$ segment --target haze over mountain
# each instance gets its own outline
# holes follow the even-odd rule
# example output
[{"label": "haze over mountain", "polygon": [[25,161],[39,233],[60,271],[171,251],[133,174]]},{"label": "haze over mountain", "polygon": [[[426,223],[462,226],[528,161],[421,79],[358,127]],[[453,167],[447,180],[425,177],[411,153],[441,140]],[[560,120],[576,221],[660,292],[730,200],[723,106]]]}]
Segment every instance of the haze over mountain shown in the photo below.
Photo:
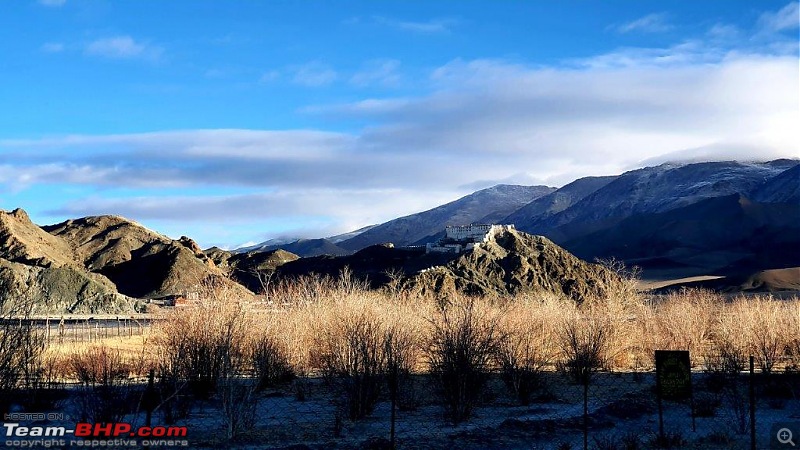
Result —
[{"label": "haze over mountain", "polygon": [[234,250],[235,253],[262,252],[268,252],[280,249],[290,252],[302,257],[310,257],[324,255],[340,256],[352,253],[336,244],[354,237],[367,231],[375,227],[377,225],[369,225],[353,231],[318,239],[294,238],[275,238],[253,245],[238,248]]},{"label": "haze over mountain", "polygon": [[[613,257],[643,266],[649,274],[666,273],[701,273],[786,267],[800,264],[799,234],[795,224],[800,223],[800,212],[796,206],[800,198],[800,160],[781,159],[767,162],[735,162],[670,163],[630,171],[617,176],[581,178],[558,189],[539,187],[529,190],[519,186],[499,186],[478,192],[433,209],[380,224],[341,243],[341,247],[356,250],[376,243],[391,242],[397,245],[421,244],[442,236],[444,225],[484,222],[514,224],[519,230],[546,236],[585,259]],[[499,211],[507,211],[520,192],[537,197],[504,216]]]},{"label": "haze over mountain", "polygon": [[798,164],[798,160],[779,160],[765,163],[721,162],[710,162],[687,164],[670,163],[626,172],[565,210],[541,221],[516,224],[521,230],[549,236],[557,242],[564,242],[614,225],[620,221],[635,214],[659,213],[691,204],[704,199],[735,194],[749,195],[757,188],[773,177]]},{"label": "haze over mountain", "polygon": [[565,210],[592,193],[614,181],[618,177],[610,176],[604,177],[587,177],[581,178],[531,202],[517,210],[502,220],[503,223],[515,224],[520,229],[528,229],[534,227],[538,223]]},{"label": "haze over mountain", "polygon": [[454,201],[426,211],[392,220],[373,227],[351,238],[341,242],[338,246],[352,251],[383,242],[391,242],[397,245],[409,245],[442,232],[447,225],[461,225],[475,223],[489,223],[498,222],[521,207],[536,199],[553,192],[555,188],[544,186],[497,185],[486,189],[483,189]]},{"label": "haze over mountain", "polygon": [[288,240],[288,242],[274,242],[266,241],[260,244],[234,250],[235,253],[265,252],[269,252],[277,250],[283,250],[297,255],[303,257],[311,257],[323,255],[341,256],[353,253],[336,244],[327,238],[309,239]]}]

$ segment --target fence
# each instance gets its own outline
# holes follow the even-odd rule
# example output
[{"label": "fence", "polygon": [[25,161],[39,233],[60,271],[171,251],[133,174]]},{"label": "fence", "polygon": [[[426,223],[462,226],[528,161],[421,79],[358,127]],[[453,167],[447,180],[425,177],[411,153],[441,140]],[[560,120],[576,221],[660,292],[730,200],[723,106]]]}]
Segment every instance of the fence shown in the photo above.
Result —
[{"label": "fence", "polygon": [[153,319],[145,316],[116,316],[112,317],[87,317],[28,319],[34,327],[42,332],[47,342],[60,344],[69,343],[97,343],[102,340],[117,337],[129,337],[143,335],[150,326]]},{"label": "fence", "polygon": [[[800,378],[796,372],[766,373],[751,365],[749,372],[692,372],[693,398],[678,401],[658,400],[655,372],[597,372],[583,380],[558,372],[543,372],[526,381],[510,380],[501,373],[485,374],[484,386],[472,385],[473,393],[461,392],[461,401],[475,401],[474,407],[464,419],[453,422],[453,397],[448,398],[434,375],[409,375],[389,384],[369,415],[359,420],[350,420],[348,413],[353,395],[363,394],[363,381],[302,378],[281,387],[268,390],[259,401],[251,439],[261,445],[277,447],[293,444],[351,447],[392,448],[476,448],[594,449],[598,450],[660,448],[769,449],[773,424],[788,421],[800,413]],[[527,394],[520,395],[521,384],[526,384]]]},{"label": "fence", "polygon": [[[765,371],[752,363],[744,370],[726,370],[716,367],[691,372],[692,396],[680,400],[658,399],[656,374],[652,371],[628,372],[597,372],[584,375],[552,370],[511,375],[503,372],[474,373],[460,380],[445,380],[434,374],[401,374],[327,377],[304,375],[256,392],[254,378],[221,379],[214,398],[199,400],[159,377],[147,387],[140,382],[116,387],[129,392],[112,396],[130,402],[125,420],[135,425],[145,423],[186,426],[192,446],[255,445],[259,448],[322,448],[475,449],[512,448],[546,450],[630,450],[656,448],[745,449],[769,449],[774,441],[775,424],[797,421],[800,416],[800,374],[787,361],[779,370]],[[86,412],[68,410],[82,403],[69,402],[66,413],[73,418]],[[80,396],[91,395],[83,385]],[[97,391],[108,396],[107,388]]]},{"label": "fence", "polygon": [[453,448],[466,449],[519,448],[543,450],[684,448],[717,449],[770,449],[775,442],[775,425],[784,423],[800,439],[797,423],[800,416],[800,375],[788,360],[777,370],[763,371],[751,360],[746,370],[725,370],[711,365],[707,370],[691,372],[692,396],[679,400],[659,399],[655,372],[600,372],[580,374],[549,370],[511,375],[497,371],[471,374],[458,380],[445,380],[434,374],[395,374],[358,377],[347,376],[325,377],[303,375],[256,392],[253,378],[222,379],[213,398],[199,401],[162,378],[149,383],[116,381],[114,386],[72,385],[65,394],[48,397],[66,399],[61,404],[67,417],[89,419],[86,408],[113,407],[114,418],[136,424],[185,425],[192,446],[217,446],[232,442],[262,448],[379,448],[418,449]]}]

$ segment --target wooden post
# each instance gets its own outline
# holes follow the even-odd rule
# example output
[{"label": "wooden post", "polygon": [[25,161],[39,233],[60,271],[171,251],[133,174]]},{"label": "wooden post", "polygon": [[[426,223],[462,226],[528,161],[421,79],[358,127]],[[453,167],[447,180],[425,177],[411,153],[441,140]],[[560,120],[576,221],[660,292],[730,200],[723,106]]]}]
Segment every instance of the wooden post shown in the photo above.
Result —
[{"label": "wooden post", "polygon": [[751,438],[751,449],[756,450],[756,428],[755,393],[754,378],[755,374],[754,369],[754,358],[751,354],[749,364],[750,375],[749,378],[749,398]]}]

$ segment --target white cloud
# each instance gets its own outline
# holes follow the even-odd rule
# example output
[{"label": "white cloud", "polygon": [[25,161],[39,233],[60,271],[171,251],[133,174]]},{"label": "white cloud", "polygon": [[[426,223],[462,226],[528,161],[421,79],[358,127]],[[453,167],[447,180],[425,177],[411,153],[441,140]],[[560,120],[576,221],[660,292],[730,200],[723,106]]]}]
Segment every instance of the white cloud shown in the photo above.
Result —
[{"label": "white cloud", "polygon": [[294,83],[310,87],[319,87],[329,85],[337,79],[338,75],[336,71],[327,64],[316,61],[292,68],[293,74],[292,79]]},{"label": "white cloud", "polygon": [[640,32],[651,33],[657,33],[671,30],[673,27],[668,21],[668,16],[664,13],[652,13],[639,18],[632,21],[609,27],[620,33]]},{"label": "white cloud", "polygon": [[[27,140],[0,140],[0,186],[8,189],[40,184],[89,186],[113,192],[102,198],[84,198],[56,210],[58,214],[113,213],[173,221],[277,216],[315,218],[354,228],[432,207],[498,180],[560,185],[581,176],[615,174],[641,164],[698,157],[713,159],[800,157],[798,59],[789,39],[752,42],[748,36],[720,41],[709,34],[706,39],[683,42],[664,48],[629,48],[589,58],[548,66],[533,66],[520,61],[489,60],[454,60],[431,71],[429,93],[415,97],[374,98],[341,105],[322,105],[305,109],[310,113],[363,117],[371,126],[350,132],[237,130],[192,130],[101,136],[79,135]],[[326,64],[314,63],[281,72],[289,78],[305,70],[306,81],[319,86],[340,76]],[[114,198],[113,188],[145,189],[140,199]],[[211,188],[234,190],[235,194],[220,196],[203,195]],[[182,195],[161,191],[179,188]]]},{"label": "white cloud", "polygon": [[[420,21],[404,20],[382,16],[372,16],[369,21],[370,23],[416,34],[449,34],[455,26],[459,24],[459,20],[452,18],[440,18]],[[349,24],[357,24],[363,21],[359,18],[354,18],[345,22]]]},{"label": "white cloud", "polygon": [[710,28],[706,34],[710,38],[716,40],[720,40],[725,41],[733,39],[740,37],[741,32],[737,26],[731,24],[717,23]]},{"label": "white cloud", "polygon": [[766,12],[761,15],[758,21],[758,25],[763,31],[772,32],[778,32],[788,30],[797,29],[800,24],[800,2],[795,1],[788,4],[778,11],[772,12]]},{"label": "white cloud", "polygon": [[392,87],[398,85],[402,78],[398,70],[400,66],[400,61],[392,59],[383,59],[370,61],[364,64],[360,70],[351,77],[350,82],[355,85],[362,86],[380,85],[386,87]]},{"label": "white cloud", "polygon": [[96,212],[131,211],[131,216],[176,219],[170,209],[187,210],[185,217],[212,218],[223,212],[231,217],[263,214],[326,217],[360,226],[434,206],[494,181],[524,181],[531,184],[560,185],[586,175],[616,174],[647,161],[681,158],[702,153],[710,159],[800,157],[800,141],[795,124],[799,122],[797,58],[792,56],[731,54],[713,63],[693,63],[698,58],[676,58],[686,63],[667,65],[532,67],[495,60],[454,61],[435,70],[437,91],[423,97],[364,101],[322,112],[363,116],[375,125],[352,134],[316,131],[196,130],[108,136],[73,136],[28,140],[0,140],[0,182],[8,186],[49,183],[146,189],[237,187],[256,193],[219,198],[130,200],[109,198],[71,204],[62,213]]},{"label": "white cloud", "polygon": [[130,36],[122,35],[97,39],[89,43],[85,46],[84,53],[88,55],[117,59],[134,59],[138,58],[154,60],[159,58],[163,51],[160,47],[138,42]]},{"label": "white cloud", "polygon": [[261,83],[270,83],[274,81],[279,79],[281,75],[279,70],[271,70],[270,71],[264,72],[259,79],[260,84]]},{"label": "white cloud", "polygon": [[65,44],[58,42],[49,42],[42,45],[41,48],[42,51],[48,53],[59,53],[65,50]]}]

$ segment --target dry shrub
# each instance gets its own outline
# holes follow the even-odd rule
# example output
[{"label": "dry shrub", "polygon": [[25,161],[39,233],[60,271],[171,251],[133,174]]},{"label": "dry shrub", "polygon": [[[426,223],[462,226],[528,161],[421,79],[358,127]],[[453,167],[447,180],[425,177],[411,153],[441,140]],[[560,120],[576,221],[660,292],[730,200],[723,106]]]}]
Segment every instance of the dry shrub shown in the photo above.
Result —
[{"label": "dry shrub", "polygon": [[166,377],[173,377],[186,382],[192,394],[197,398],[208,398],[216,390],[218,382],[222,379],[238,375],[246,365],[248,334],[252,328],[246,305],[240,302],[224,298],[212,298],[198,302],[196,305],[173,311],[162,324],[156,339],[162,351],[159,363],[159,372]]},{"label": "dry shrub", "polygon": [[77,407],[81,420],[99,423],[121,422],[125,414],[135,409],[137,405],[133,402],[132,395],[131,364],[123,358],[119,351],[103,346],[92,346],[83,351],[75,353],[69,357],[69,361],[73,377],[80,382],[81,387],[78,394]]},{"label": "dry shrub", "polygon": [[253,348],[249,336],[253,327],[253,317],[248,304],[237,299],[224,285],[212,284],[204,291],[203,300],[189,307],[176,310],[162,324],[157,340],[162,352],[158,366],[161,401],[159,407],[164,409],[166,421],[172,421],[177,416],[185,415],[191,405],[181,394],[185,386],[195,398],[207,399],[216,393],[222,405],[222,417],[227,439],[231,439],[249,430],[254,422],[258,399],[256,392],[258,384],[240,378],[247,374],[253,360]]},{"label": "dry shrub", "polygon": [[733,374],[741,372],[749,365],[749,358],[752,347],[753,339],[752,329],[753,325],[750,321],[752,317],[752,312],[747,303],[743,301],[735,301],[721,305],[712,337],[712,352],[707,356],[711,363],[709,368],[713,371],[719,371]]},{"label": "dry shrub", "polygon": [[607,318],[599,315],[585,314],[577,309],[570,311],[565,311],[565,316],[562,322],[560,333],[560,339],[562,359],[559,364],[559,368],[576,382],[584,385],[589,384],[594,373],[606,367],[609,344],[610,327]]},{"label": "dry shrub", "polygon": [[503,382],[522,405],[528,405],[533,394],[543,386],[542,372],[555,360],[558,350],[556,325],[563,302],[551,297],[537,298],[523,296],[515,299],[500,319],[499,326],[501,337],[497,346],[497,362],[502,371]]},{"label": "dry shrub", "polygon": [[653,327],[643,336],[648,336],[652,339],[650,355],[652,359],[654,350],[674,349],[689,350],[691,357],[695,360],[708,351],[711,344],[711,338],[723,301],[719,296],[709,291],[701,290],[688,290],[668,296],[664,301],[656,304],[653,308]]},{"label": "dry shrub", "polygon": [[591,323],[594,328],[590,331],[602,334],[602,366],[607,369],[616,368],[631,369],[641,364],[641,337],[637,332],[637,317],[641,316],[645,309],[641,299],[637,296],[623,290],[619,295],[612,295],[603,299],[593,298],[587,299],[579,308],[578,313]]},{"label": "dry shrub", "polygon": [[265,332],[253,339],[249,345],[249,356],[252,364],[254,375],[257,381],[257,389],[260,391],[278,384],[292,380],[294,377],[294,370],[290,364],[288,352],[284,343],[278,338],[269,333]]},{"label": "dry shrub", "polygon": [[380,396],[384,381],[387,357],[386,353],[387,331],[378,313],[363,297],[349,293],[339,291],[346,296],[338,301],[329,303],[330,308],[327,315],[322,317],[313,348],[312,356],[322,371],[327,380],[337,386],[343,395],[348,417],[352,420],[359,420],[371,414]]},{"label": "dry shrub", "polygon": [[64,367],[66,364],[62,359],[51,353],[43,352],[28,360],[28,364],[23,366],[24,374],[24,380],[21,387],[24,393],[21,397],[21,404],[28,410],[45,411],[55,409],[68,395],[62,383],[62,373],[66,372]]},{"label": "dry shrub", "polygon": [[791,302],[787,303],[787,335],[788,347],[787,352],[791,366],[796,370],[800,370],[800,298],[795,297]]},{"label": "dry shrub", "polygon": [[273,283],[268,291],[268,297],[275,303],[281,305],[290,305],[315,303],[326,298],[334,290],[335,280],[327,276],[321,276],[314,274],[302,275],[292,279],[285,278]]},{"label": "dry shrub", "polygon": [[766,373],[771,373],[786,353],[792,342],[791,329],[792,325],[791,306],[787,303],[770,298],[759,298],[748,300],[739,300],[743,302],[747,301],[747,308],[749,313],[747,319],[750,324],[752,343],[751,351],[759,368]]},{"label": "dry shrub", "polygon": [[431,372],[436,377],[443,396],[448,417],[455,423],[462,422],[470,417],[483,392],[489,369],[503,337],[499,328],[497,314],[485,303],[475,299],[455,297],[443,308],[438,316],[431,320],[431,328],[427,350]]},{"label": "dry shrub", "polygon": [[221,380],[218,387],[218,393],[221,401],[223,424],[227,440],[233,439],[248,432],[255,425],[258,402],[257,389],[257,384],[242,378],[229,377]]},{"label": "dry shrub", "polygon": [[416,408],[419,402],[418,392],[412,374],[420,369],[422,359],[422,335],[425,324],[422,322],[419,309],[424,305],[413,305],[405,302],[404,298],[394,300],[386,297],[387,304],[383,308],[386,327],[385,342],[387,377],[390,394],[399,408],[409,410]]},{"label": "dry shrub", "polygon": [[90,385],[113,386],[118,385],[122,380],[126,380],[130,377],[131,371],[131,367],[126,360],[124,361],[119,351],[103,346],[92,346],[84,351],[72,355],[70,361],[73,377],[81,383],[85,385]]}]

